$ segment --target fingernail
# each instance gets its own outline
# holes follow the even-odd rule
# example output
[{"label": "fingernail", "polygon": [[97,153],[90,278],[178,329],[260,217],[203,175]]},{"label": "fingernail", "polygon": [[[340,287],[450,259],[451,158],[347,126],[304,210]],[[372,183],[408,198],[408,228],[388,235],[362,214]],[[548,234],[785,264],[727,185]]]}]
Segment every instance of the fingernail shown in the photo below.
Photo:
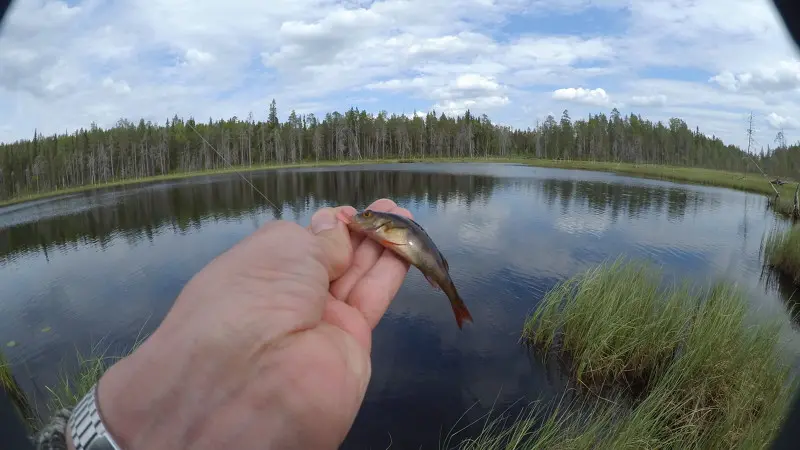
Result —
[{"label": "fingernail", "polygon": [[312,216],[311,223],[311,229],[314,234],[319,234],[320,232],[332,229],[336,227],[337,220],[334,214],[331,210],[322,210],[317,212]]}]

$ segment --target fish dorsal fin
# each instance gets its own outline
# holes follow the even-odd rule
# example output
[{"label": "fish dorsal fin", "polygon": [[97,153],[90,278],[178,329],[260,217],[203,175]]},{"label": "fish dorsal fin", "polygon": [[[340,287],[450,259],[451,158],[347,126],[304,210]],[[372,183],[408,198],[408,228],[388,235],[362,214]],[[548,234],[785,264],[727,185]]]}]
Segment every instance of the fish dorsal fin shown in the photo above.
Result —
[{"label": "fish dorsal fin", "polygon": [[418,229],[418,231],[425,235],[429,240],[432,240],[427,232],[424,227],[414,220],[410,218],[404,217],[405,218],[410,222],[414,224]]},{"label": "fish dorsal fin", "polygon": [[449,272],[449,264],[447,260],[443,254],[439,250],[439,255],[441,259],[446,270]]},{"label": "fish dorsal fin", "polygon": [[406,217],[406,219],[413,223],[421,229],[423,229],[423,227],[417,222],[414,219]]}]

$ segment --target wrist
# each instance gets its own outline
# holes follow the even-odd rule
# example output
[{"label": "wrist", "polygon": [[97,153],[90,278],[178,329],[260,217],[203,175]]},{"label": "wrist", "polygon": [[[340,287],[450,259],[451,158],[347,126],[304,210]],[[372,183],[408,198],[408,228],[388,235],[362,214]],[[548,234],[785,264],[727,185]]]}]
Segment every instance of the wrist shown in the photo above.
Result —
[{"label": "wrist", "polygon": [[[258,364],[233,353],[214,349],[214,343],[207,342],[202,344],[165,335],[156,336],[157,332],[134,353],[118,362],[105,373],[98,385],[98,403],[106,428],[123,450],[150,450],[190,448],[194,450],[212,450],[229,447],[242,449],[271,448],[291,449],[328,448],[339,445],[353,419],[347,414],[320,415],[320,410],[296,392],[309,390],[306,386],[314,376],[311,370],[298,369],[298,364],[284,363],[296,357],[296,349],[285,343],[272,343],[268,356],[260,355]],[[319,395],[332,403],[336,396]],[[209,350],[216,353],[220,357],[208,357]],[[287,388],[298,384],[302,386],[296,389]],[[332,410],[330,404],[321,411]]]},{"label": "wrist", "polygon": [[[271,448],[271,441],[280,439],[284,417],[282,413],[265,415],[257,411],[246,399],[254,396],[242,390],[248,383],[240,378],[243,368],[238,370],[227,363],[226,358],[209,358],[182,339],[157,333],[130,355],[119,361],[106,372],[98,383],[98,403],[106,428],[123,450],[147,450],[189,448],[200,450],[210,450],[243,441],[251,443],[237,448]],[[283,386],[276,384],[272,397],[274,403],[277,396],[285,394]],[[281,411],[281,408],[267,408],[273,411]],[[207,352],[210,345],[202,345]]]},{"label": "wrist", "polygon": [[98,382],[97,391],[98,407],[105,426],[109,433],[124,450],[168,448],[187,448],[182,440],[184,427],[181,422],[186,417],[174,408],[176,394],[180,392],[176,387],[175,378],[170,367],[166,366],[168,359],[163,359],[156,362],[151,360],[147,343],[131,354],[120,360],[108,369]]}]

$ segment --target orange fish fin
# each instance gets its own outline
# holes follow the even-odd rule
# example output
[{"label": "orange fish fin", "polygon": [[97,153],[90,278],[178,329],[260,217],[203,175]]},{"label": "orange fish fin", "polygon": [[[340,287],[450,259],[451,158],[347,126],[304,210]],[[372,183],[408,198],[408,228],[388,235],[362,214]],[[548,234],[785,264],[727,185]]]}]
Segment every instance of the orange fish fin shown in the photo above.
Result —
[{"label": "orange fish fin", "polygon": [[461,296],[456,296],[455,300],[451,300],[451,306],[453,310],[459,329],[462,329],[464,322],[468,322],[473,323],[472,317],[466,305],[460,297]]},{"label": "orange fish fin", "polygon": [[380,243],[385,246],[395,246],[406,245],[406,243],[404,242],[398,242],[390,240],[384,238],[380,238]]},{"label": "orange fish fin", "polygon": [[397,236],[395,232],[395,234],[391,233],[392,227],[388,226],[383,226],[384,230],[377,236],[382,245],[387,245],[396,246],[403,245],[407,245],[408,241],[402,237],[404,236]]},{"label": "orange fish fin", "polygon": [[437,290],[441,290],[441,288],[432,278],[427,275],[423,274],[424,278],[428,281],[433,288]]}]

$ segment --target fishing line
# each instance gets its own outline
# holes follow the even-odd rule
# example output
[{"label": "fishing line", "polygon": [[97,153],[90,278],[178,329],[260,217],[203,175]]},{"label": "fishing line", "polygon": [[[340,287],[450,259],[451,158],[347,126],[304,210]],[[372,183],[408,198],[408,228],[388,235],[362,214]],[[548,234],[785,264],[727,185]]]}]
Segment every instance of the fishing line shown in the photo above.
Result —
[{"label": "fishing line", "polygon": [[193,125],[187,123],[186,125],[194,131],[230,168],[246,182],[257,192],[262,196],[262,198],[275,208],[280,209],[272,202],[249,180],[240,173],[236,169],[216,148],[197,131]]}]

